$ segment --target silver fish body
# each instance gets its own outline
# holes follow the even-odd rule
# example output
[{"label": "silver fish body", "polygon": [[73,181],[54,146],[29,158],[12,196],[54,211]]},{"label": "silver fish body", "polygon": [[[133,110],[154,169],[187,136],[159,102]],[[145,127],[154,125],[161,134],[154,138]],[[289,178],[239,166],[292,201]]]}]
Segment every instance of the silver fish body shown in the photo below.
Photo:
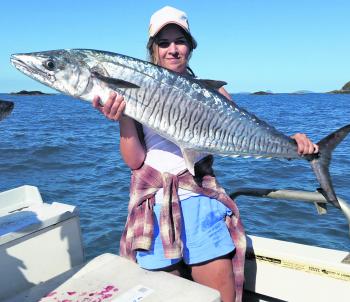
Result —
[{"label": "silver fish body", "polygon": [[[328,170],[329,159],[331,152],[335,147],[350,131],[350,124],[335,132],[338,133],[332,141],[332,149],[320,147],[320,154],[301,157],[297,152],[296,142],[276,129],[247,111],[241,108],[210,87],[207,81],[200,80],[165,69],[150,63],[130,57],[110,52],[84,49],[71,49],[12,55],[11,61],[14,66],[29,76],[61,92],[84,100],[91,101],[95,95],[99,95],[104,102],[112,89],[124,96],[126,103],[125,114],[145,125],[176,144],[183,150],[183,154],[190,171],[192,172],[197,152],[202,152],[227,156],[244,156],[267,157],[293,159],[304,158],[310,161],[328,201],[339,207],[332,185]],[[319,161],[323,151],[327,159]]]},{"label": "silver fish body", "polygon": [[[271,126],[239,107],[216,91],[208,88],[199,81],[173,72],[146,62],[129,57],[108,52],[89,50],[71,50],[63,50],[47,53],[37,53],[35,61],[31,55],[17,55],[13,56],[12,62],[22,71],[32,77],[36,77],[34,64],[45,67],[45,61],[50,57],[56,66],[57,71],[50,73],[49,69],[44,71],[47,75],[38,73],[36,79],[62,92],[84,100],[91,101],[94,95],[100,95],[102,100],[106,100],[110,90],[114,90],[123,95],[126,102],[125,114],[146,125],[183,148],[230,156],[248,156],[294,158],[299,158],[294,140],[279,132]],[[122,87],[118,82],[108,81],[108,79],[122,79],[126,82],[133,84],[139,88]],[[33,69],[28,69],[19,62],[23,62]]]}]

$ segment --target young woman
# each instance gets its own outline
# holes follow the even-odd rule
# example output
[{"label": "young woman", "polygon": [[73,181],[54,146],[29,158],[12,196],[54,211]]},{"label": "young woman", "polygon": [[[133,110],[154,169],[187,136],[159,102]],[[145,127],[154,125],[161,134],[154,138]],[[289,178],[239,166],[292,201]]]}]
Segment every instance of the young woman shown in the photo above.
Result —
[{"label": "young woman", "polygon": [[[216,182],[211,169],[212,162],[210,157],[199,158],[199,164],[196,171],[196,177],[210,184],[206,187],[196,183],[186,170],[185,163],[180,150],[176,145],[124,115],[125,101],[122,96],[113,92],[104,106],[100,105],[98,96],[94,97],[93,106],[110,119],[120,122],[120,148],[123,159],[133,172],[128,220],[121,242],[121,254],[137,261],[142,268],[153,270],[164,270],[184,277],[189,275],[194,281],[219,290],[222,301],[240,301],[242,293],[245,244],[244,232],[240,223],[238,209]],[[190,32],[186,14],[172,7],[164,7],[151,16],[148,47],[151,62],[181,74],[194,75],[188,66],[190,57],[197,44]],[[294,138],[298,144],[298,151],[303,154],[318,152],[317,147],[304,134],[296,134]],[[152,193],[136,197],[140,183],[150,189]],[[221,87],[217,87],[218,91],[232,101],[230,95]],[[233,255],[237,261],[232,265]],[[158,183],[153,183],[154,179],[159,179]],[[169,202],[171,195],[172,203]]]}]

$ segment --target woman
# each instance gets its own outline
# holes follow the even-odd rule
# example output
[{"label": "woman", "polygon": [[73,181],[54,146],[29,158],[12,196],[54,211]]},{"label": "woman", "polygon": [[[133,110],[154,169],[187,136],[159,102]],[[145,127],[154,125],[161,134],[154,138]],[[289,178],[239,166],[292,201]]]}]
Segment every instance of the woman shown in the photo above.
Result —
[{"label": "woman", "polygon": [[[244,233],[240,224],[238,211],[234,203],[217,184],[211,172],[211,160],[202,156],[196,176],[201,167],[207,165],[206,169],[199,178],[207,180],[214,180],[214,186],[205,191],[192,180],[191,185],[193,189],[175,188],[170,193],[167,185],[156,189],[155,193],[130,203],[128,221],[121,242],[121,254],[128,256],[126,245],[129,244],[129,252],[135,249],[135,258],[141,267],[152,270],[164,270],[185,277],[189,274],[194,281],[219,290],[222,301],[240,301],[242,293],[242,281],[243,268],[232,267],[232,257],[239,254],[244,262],[245,241]],[[180,149],[175,145],[146,127],[142,127],[132,119],[122,114],[125,107],[125,102],[122,96],[112,92],[104,107],[100,105],[98,96],[94,97],[93,105],[109,119],[119,121],[120,125],[120,148],[123,159],[133,172],[133,179],[131,191],[131,200],[136,190],[136,176],[146,170],[149,175],[163,175],[176,182],[189,182],[194,178],[182,173],[186,168]],[[148,48],[151,62],[181,74],[194,75],[188,66],[190,57],[197,44],[190,32],[186,14],[172,7],[165,7],[151,15]],[[180,213],[181,221],[179,240],[181,249],[171,248],[172,237],[176,238],[176,232],[167,237],[162,224],[167,220],[176,222],[175,213]],[[140,237],[135,236],[135,226],[141,222],[142,232],[146,229],[147,219],[144,218],[148,209],[152,210],[151,219],[150,241],[145,245],[139,242]],[[298,144],[298,151],[302,154],[317,152],[317,147],[304,134],[296,134],[294,138]],[[179,208],[164,211],[166,196],[174,194],[173,199],[180,199]],[[232,101],[230,95],[221,87],[217,87],[219,92]],[[240,232],[240,239],[234,243],[232,239]],[[143,209],[141,214],[136,211]],[[216,199],[212,196],[221,196]],[[139,207],[134,206],[138,202]]]}]

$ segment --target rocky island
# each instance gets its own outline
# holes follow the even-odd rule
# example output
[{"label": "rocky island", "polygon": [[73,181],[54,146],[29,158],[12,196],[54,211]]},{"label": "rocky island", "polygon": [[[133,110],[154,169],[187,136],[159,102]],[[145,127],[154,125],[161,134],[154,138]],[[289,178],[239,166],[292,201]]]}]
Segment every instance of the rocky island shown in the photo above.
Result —
[{"label": "rocky island", "polygon": [[350,94],[350,81],[348,82],[339,90],[334,90],[327,93],[343,94]]},{"label": "rocky island", "polygon": [[40,92],[42,91],[32,91],[22,90],[18,92],[13,92],[9,94],[13,95],[51,95],[51,94]]},{"label": "rocky island", "polygon": [[270,95],[274,93],[267,91],[258,91],[251,94],[258,95]]}]

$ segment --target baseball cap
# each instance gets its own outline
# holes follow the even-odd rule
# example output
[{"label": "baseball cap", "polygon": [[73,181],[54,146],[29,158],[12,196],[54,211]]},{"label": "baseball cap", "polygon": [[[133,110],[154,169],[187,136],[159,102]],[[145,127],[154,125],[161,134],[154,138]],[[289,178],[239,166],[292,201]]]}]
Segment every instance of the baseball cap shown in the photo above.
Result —
[{"label": "baseball cap", "polygon": [[166,6],[155,12],[151,17],[149,29],[149,37],[152,38],[156,36],[160,31],[164,27],[169,24],[175,24],[179,26],[188,34],[192,41],[193,50],[197,45],[196,40],[192,36],[190,32],[189,24],[187,16],[185,12],[169,6]]}]

